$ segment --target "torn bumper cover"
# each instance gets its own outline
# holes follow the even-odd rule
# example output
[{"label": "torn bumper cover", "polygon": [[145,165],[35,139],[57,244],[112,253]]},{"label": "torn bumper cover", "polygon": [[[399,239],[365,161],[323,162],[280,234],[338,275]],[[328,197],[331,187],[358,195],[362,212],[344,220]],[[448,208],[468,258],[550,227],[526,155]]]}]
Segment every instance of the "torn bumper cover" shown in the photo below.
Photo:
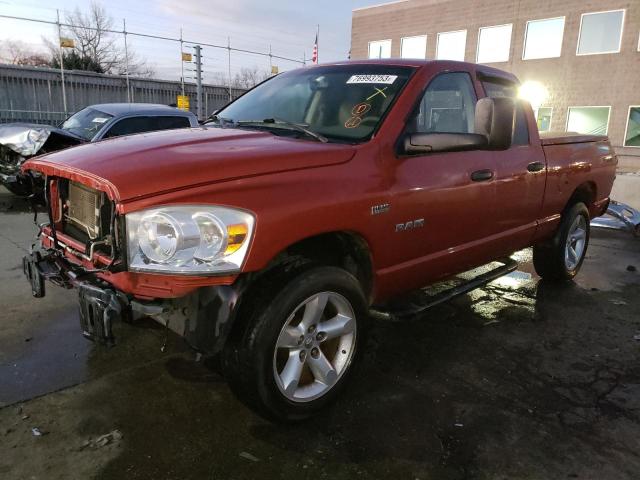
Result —
[{"label": "torn bumper cover", "polygon": [[230,331],[231,326],[235,318],[238,295],[235,287],[226,285],[203,287],[184,297],[152,301],[133,298],[104,281],[97,278],[93,273],[71,263],[54,250],[36,250],[23,258],[23,267],[24,273],[31,285],[33,296],[39,298],[46,295],[45,283],[50,282],[64,288],[76,288],[78,292],[81,331],[83,335],[88,339],[107,346],[115,345],[114,324],[123,321],[129,323],[142,317],[150,317],[181,336],[195,349],[204,353],[216,353],[220,351]]},{"label": "torn bumper cover", "polygon": [[612,200],[609,205],[605,215],[595,218],[591,222],[591,226],[596,227],[621,230],[627,230],[634,234],[636,237],[640,237],[640,212],[629,205],[618,202]]}]

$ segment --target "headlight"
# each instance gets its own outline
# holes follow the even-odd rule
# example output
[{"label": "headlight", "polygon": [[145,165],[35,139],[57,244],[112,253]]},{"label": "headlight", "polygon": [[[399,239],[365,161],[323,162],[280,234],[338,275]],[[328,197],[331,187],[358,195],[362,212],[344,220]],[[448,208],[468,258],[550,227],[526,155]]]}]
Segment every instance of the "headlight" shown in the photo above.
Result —
[{"label": "headlight", "polygon": [[209,206],[168,206],[131,213],[126,215],[129,267],[133,271],[166,272],[184,274],[228,273],[240,270],[247,252],[255,221],[253,215],[245,211],[225,207]]}]

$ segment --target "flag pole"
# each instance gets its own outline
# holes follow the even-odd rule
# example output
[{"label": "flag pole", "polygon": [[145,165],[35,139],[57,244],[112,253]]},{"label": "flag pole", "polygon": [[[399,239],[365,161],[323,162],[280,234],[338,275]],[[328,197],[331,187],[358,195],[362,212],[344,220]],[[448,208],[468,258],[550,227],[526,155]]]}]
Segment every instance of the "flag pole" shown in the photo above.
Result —
[{"label": "flag pole", "polygon": [[316,44],[316,51],[317,49],[316,58],[316,62],[318,65],[319,61],[319,24],[317,24]]}]

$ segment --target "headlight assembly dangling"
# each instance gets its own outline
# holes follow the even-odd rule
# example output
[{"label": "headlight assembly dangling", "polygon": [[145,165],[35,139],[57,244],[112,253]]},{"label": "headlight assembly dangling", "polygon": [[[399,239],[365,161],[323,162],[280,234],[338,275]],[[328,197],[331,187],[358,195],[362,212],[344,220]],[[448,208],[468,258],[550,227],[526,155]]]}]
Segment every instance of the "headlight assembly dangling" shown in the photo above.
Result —
[{"label": "headlight assembly dangling", "polygon": [[129,265],[131,270],[182,273],[187,274],[228,272],[240,270],[244,260],[255,222],[253,215],[245,211],[224,207],[202,206],[168,206],[132,213],[126,215],[129,249]]}]

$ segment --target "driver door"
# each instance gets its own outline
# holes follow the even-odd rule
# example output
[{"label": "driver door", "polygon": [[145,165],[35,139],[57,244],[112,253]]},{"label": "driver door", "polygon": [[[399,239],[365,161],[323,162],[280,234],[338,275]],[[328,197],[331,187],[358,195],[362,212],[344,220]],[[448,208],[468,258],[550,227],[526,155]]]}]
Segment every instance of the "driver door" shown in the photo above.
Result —
[{"label": "driver door", "polygon": [[[491,231],[490,225],[496,209],[496,187],[493,177],[495,169],[492,155],[486,151],[465,151],[434,153],[406,156],[390,159],[394,180],[392,188],[390,213],[393,219],[394,266],[388,269],[390,281],[409,278],[413,287],[419,287],[439,277],[447,276],[474,266],[488,255],[488,237]],[[467,72],[442,73],[431,80],[417,110],[408,122],[407,133],[473,133],[477,98],[471,77]],[[491,175],[476,175],[486,171]]]}]

